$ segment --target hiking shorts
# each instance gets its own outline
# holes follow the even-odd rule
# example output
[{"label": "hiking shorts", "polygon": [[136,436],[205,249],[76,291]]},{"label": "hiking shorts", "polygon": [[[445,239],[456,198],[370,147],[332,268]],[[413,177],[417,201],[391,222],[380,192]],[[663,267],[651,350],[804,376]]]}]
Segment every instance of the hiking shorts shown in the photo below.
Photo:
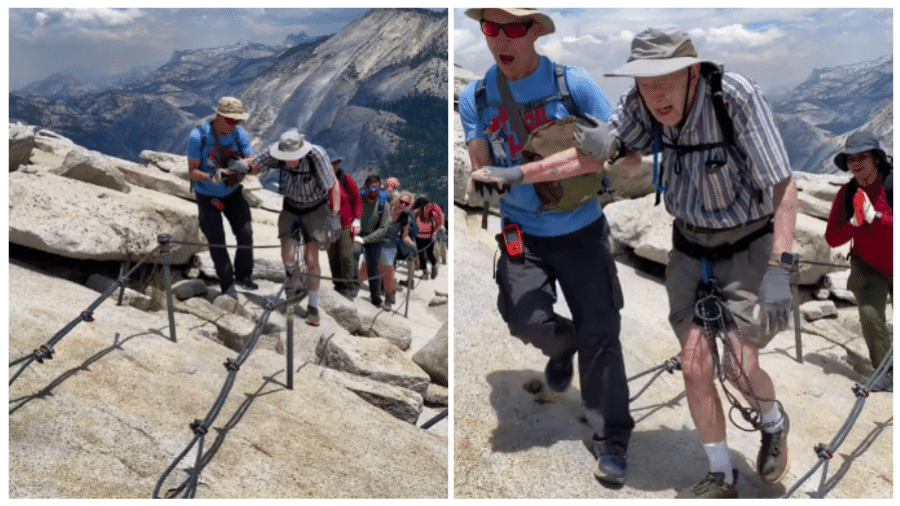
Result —
[{"label": "hiking shorts", "polygon": [[[279,239],[292,237],[294,231],[299,228],[302,232],[307,243],[329,244],[340,236],[339,217],[331,215],[326,199],[319,204],[309,208],[302,209],[294,207],[285,201],[278,220],[278,229]],[[333,229],[335,220],[338,227],[336,236]]]},{"label": "hiking shorts", "polygon": [[383,243],[381,250],[380,257],[380,264],[383,265],[393,266],[397,255],[397,248],[393,244]]},{"label": "hiking shorts", "polygon": [[[713,275],[717,278],[744,341],[758,348],[763,348],[772,339],[761,332],[753,313],[762,279],[766,271],[773,244],[774,235],[770,232],[752,242],[747,249],[734,253],[731,258],[713,263]],[[692,324],[698,284],[702,281],[701,261],[673,248],[669,255],[669,262],[666,269],[666,287],[670,306],[669,321],[679,340]],[[698,245],[709,248],[733,243],[769,224],[767,218],[727,230],[703,233],[688,230],[676,224],[686,239]]]}]

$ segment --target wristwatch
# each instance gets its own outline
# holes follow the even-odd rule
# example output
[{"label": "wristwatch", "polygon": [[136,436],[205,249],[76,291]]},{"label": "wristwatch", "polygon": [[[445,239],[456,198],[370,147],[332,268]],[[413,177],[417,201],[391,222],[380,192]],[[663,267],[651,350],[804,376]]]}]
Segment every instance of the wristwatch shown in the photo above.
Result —
[{"label": "wristwatch", "polygon": [[780,265],[788,269],[792,267],[795,259],[795,255],[789,252],[782,252],[780,256],[774,253],[770,256],[769,263],[771,265]]}]

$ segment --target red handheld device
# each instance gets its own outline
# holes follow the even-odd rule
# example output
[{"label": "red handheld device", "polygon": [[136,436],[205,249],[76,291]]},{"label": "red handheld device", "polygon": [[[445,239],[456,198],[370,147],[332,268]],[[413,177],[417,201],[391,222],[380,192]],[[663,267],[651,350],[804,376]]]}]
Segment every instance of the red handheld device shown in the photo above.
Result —
[{"label": "red handheld device", "polygon": [[503,239],[507,254],[514,259],[520,257],[524,252],[524,248],[522,240],[522,235],[520,227],[516,224],[510,224],[503,228]]}]

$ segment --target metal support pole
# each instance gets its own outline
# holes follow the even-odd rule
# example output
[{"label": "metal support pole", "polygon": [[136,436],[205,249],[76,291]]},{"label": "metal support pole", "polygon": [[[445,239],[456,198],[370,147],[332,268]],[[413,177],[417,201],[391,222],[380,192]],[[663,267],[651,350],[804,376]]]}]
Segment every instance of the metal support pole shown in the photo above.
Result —
[{"label": "metal support pole", "polygon": [[414,260],[411,258],[407,260],[408,279],[407,288],[408,289],[407,294],[404,305],[404,318],[408,318],[409,301],[411,297],[413,288],[413,278]]},{"label": "metal support pole", "polygon": [[799,253],[793,254],[793,262],[791,268],[790,278],[792,297],[792,307],[794,319],[796,358],[800,364],[804,364],[802,352],[801,331],[802,330],[799,306],[799,281],[800,277],[799,266]]},{"label": "metal support pole", "polygon": [[166,290],[167,306],[169,322],[170,338],[173,342],[177,342],[175,327],[174,308],[170,269],[171,257],[169,250],[169,242],[171,238],[169,234],[163,233],[158,235],[158,240],[160,247],[160,254],[163,265],[164,282]]},{"label": "metal support pole", "polygon": [[123,302],[124,293],[126,280],[123,278],[129,269],[129,263],[127,260],[120,265],[119,281],[120,279],[120,287],[117,302],[117,306],[121,306]]},{"label": "metal support pole", "polygon": [[293,368],[294,346],[294,334],[293,330],[294,310],[294,304],[289,302],[286,306],[286,312],[287,320],[286,324],[287,342],[287,348],[286,352],[287,358],[287,364],[286,368],[287,372],[287,388],[293,391]]}]

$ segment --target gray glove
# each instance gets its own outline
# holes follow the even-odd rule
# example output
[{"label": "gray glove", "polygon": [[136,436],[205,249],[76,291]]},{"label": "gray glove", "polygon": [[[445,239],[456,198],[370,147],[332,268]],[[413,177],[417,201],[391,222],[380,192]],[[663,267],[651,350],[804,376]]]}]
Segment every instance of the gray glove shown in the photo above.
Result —
[{"label": "gray glove", "polygon": [[232,171],[241,174],[247,174],[250,172],[250,168],[246,160],[239,158],[231,158],[227,164],[227,168]]},{"label": "gray glove", "polygon": [[575,130],[574,136],[577,148],[584,153],[592,155],[599,160],[606,161],[616,148],[616,138],[612,136],[608,125],[587,114],[586,117],[587,121],[578,121]]},{"label": "gray glove", "polygon": [[759,296],[760,316],[760,325],[762,330],[766,335],[771,336],[778,332],[787,328],[788,324],[791,302],[790,279],[790,272],[786,267],[779,265],[769,265],[762,280]]},{"label": "gray glove", "polygon": [[519,166],[506,167],[488,166],[484,166],[479,169],[472,172],[472,177],[476,182],[491,183],[495,183],[500,186],[510,187],[522,184],[524,178],[524,174]]}]

